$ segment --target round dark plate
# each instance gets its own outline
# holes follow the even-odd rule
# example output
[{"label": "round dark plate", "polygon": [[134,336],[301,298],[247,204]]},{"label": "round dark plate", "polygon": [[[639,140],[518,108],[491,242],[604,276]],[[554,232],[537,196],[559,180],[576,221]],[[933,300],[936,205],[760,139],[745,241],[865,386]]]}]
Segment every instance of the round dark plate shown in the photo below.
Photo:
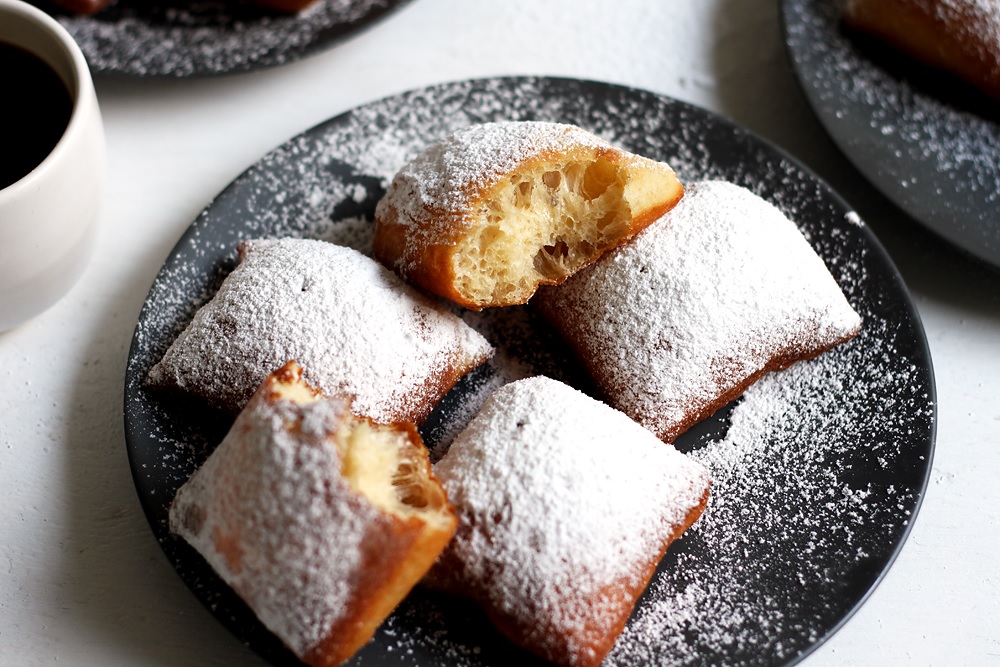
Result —
[{"label": "round dark plate", "polygon": [[[369,249],[373,210],[395,170],[428,144],[467,124],[502,119],[554,120],[575,123],[640,154],[671,162],[683,180],[722,178],[747,186],[786,211],[800,226],[865,320],[858,338],[818,358],[764,378],[740,399],[678,439],[678,447],[705,462],[714,473],[713,495],[704,517],[670,551],[606,664],[783,665],[794,663],[833,633],[863,601],[891,563],[909,530],[929,474],[935,431],[933,375],[923,331],[901,279],[872,233],[825,184],[767,143],[704,110],[648,92],[594,82],[543,78],[502,78],[451,83],[409,92],[354,109],[292,139],[244,173],[209,205],[181,239],[154,281],[136,328],[127,368],[125,406],[127,447],[139,498],[165,554],[191,589],[234,634],[276,665],[297,664],[190,547],[168,533],[166,512],[175,492],[225,434],[230,419],[146,390],[142,379],[198,308],[210,298],[235,261],[235,244],[242,239],[265,236],[307,236]],[[415,589],[352,665],[503,665],[531,661],[492,630],[484,616],[467,602]],[[422,430],[433,454],[440,453],[489,390],[515,377],[541,372],[588,389],[577,365],[529,306],[462,315],[498,346],[497,360],[459,382]]]},{"label": "round dark plate", "polygon": [[880,191],[907,214],[964,251],[994,266],[1000,266],[1000,105],[953,77],[916,65],[873,40],[845,32],[839,22],[846,0],[781,0],[786,47],[803,91],[822,125],[849,160]]},{"label": "round dark plate", "polygon": [[321,0],[297,14],[286,14],[263,9],[239,0],[120,0],[91,16],[73,15],[42,0],[31,0],[56,17],[79,45],[94,72],[135,76],[166,77],[205,76],[252,70],[284,64],[329,47],[376,21],[403,4],[407,0]]}]

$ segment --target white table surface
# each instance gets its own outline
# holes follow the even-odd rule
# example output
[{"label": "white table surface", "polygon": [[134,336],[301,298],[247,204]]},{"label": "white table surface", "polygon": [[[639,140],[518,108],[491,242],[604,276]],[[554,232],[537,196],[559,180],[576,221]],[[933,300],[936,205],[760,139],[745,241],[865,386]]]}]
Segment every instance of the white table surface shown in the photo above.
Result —
[{"label": "white table surface", "polygon": [[895,211],[853,171],[826,138],[798,90],[781,44],[777,0],[573,0],[481,2],[466,0],[415,0],[365,32],[306,60],[265,71],[197,80],[96,79],[107,135],[109,175],[96,254],[84,277],[65,299],[33,321],[0,336],[0,665],[262,665],[262,661],[230,636],[185,588],[160,551],[141,512],[126,460],[122,412],[123,379],[130,336],[150,283],[174,243],[209,200],[258,157],[299,132],[361,103],[436,82],[491,75],[538,74],[590,78],[636,86],[688,101],[721,113],[779,144],[823,176],[850,201],[884,243],[909,285],[926,330],[935,367],[939,406],[938,444],[925,501],[901,555],[868,601],[843,629],[804,661],[808,667],[843,665],[1000,665],[1000,436],[1000,272],[975,264]]}]

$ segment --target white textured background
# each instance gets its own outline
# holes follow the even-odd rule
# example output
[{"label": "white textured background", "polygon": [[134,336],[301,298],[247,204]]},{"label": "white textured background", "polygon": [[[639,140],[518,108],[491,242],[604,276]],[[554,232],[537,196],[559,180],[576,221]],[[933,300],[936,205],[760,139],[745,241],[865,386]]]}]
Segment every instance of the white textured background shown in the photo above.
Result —
[{"label": "white textured background", "polygon": [[278,69],[209,79],[168,81],[97,79],[109,149],[109,180],[95,261],[70,295],[43,315],[0,339],[0,665],[261,665],[190,594],[163,557],[141,513],[127,464],[121,411],[124,368],[133,326],[150,283],[176,239],[213,196],[260,156],[293,135],[358,104],[412,88],[447,80],[509,74],[546,74],[598,79],[646,88],[718,111],[780,145],[818,172],[847,198],[879,236],[905,276],[924,321],[935,365],[940,413],[937,452],[926,500],[900,558],[865,606],[835,637],[804,661],[808,667],[844,665],[1000,665],[1000,482],[1000,272],[975,265],[898,214],[861,181],[828,141],[798,91],[780,41],[777,0],[508,0],[488,3],[465,0],[415,0],[379,24],[329,51]]}]

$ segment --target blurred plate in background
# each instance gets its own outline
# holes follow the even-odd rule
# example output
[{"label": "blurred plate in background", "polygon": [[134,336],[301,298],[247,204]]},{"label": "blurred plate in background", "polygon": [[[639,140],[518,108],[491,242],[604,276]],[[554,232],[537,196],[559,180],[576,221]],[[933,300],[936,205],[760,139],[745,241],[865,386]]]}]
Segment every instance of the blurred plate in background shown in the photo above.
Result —
[{"label": "blurred plate in background", "polygon": [[818,119],[847,158],[882,193],[913,218],[969,254],[996,267],[1000,267],[1000,105],[956,79],[911,63],[875,41],[844,34],[839,23],[845,0],[782,0],[783,22],[787,49],[799,82]]}]

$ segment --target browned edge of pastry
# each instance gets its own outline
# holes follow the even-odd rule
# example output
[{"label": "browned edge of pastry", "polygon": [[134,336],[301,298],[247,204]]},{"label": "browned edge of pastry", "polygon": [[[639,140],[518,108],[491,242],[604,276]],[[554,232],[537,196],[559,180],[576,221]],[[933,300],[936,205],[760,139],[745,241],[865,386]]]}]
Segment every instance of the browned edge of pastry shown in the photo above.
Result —
[{"label": "browned edge of pastry", "polygon": [[682,422],[676,425],[673,429],[665,430],[655,434],[666,443],[671,443],[680,435],[694,425],[710,417],[727,404],[741,396],[744,392],[761,378],[768,373],[783,370],[800,361],[805,361],[816,357],[854,338],[859,332],[861,328],[827,345],[816,347],[804,347],[795,346],[788,348],[779,355],[772,358],[770,362],[762,368],[734,386],[716,399],[692,413]]},{"label": "browned edge of pastry", "polygon": [[377,530],[370,530],[362,546],[362,562],[369,564],[359,572],[353,583],[358,593],[351,599],[341,622],[331,627],[326,639],[302,659],[307,663],[317,667],[333,667],[347,660],[372,639],[379,626],[420,581],[452,538],[457,521],[453,516],[449,530],[428,531],[424,522],[416,518],[403,519],[386,515]]},{"label": "browned edge of pastry", "polygon": [[[447,499],[446,491],[434,475],[427,450],[415,424],[403,421],[382,425],[365,416],[353,415],[354,419],[373,427],[387,427],[406,435],[408,464],[421,468],[418,474],[421,478],[434,481],[434,486],[421,488],[431,497],[403,499],[408,504],[446,508],[448,515],[447,524],[436,529],[429,529],[427,521],[416,516],[402,517],[383,511],[379,523],[368,530],[362,544],[362,562],[367,565],[358,572],[353,581],[355,592],[341,621],[330,628],[326,639],[302,659],[315,667],[333,667],[347,660],[372,639],[379,626],[424,576],[453,537],[457,524],[457,518]],[[297,373],[296,379],[318,396],[322,393],[301,380],[302,369],[291,360],[279,373]],[[451,382],[457,381],[459,374]]]},{"label": "browned edge of pastry", "polygon": [[926,0],[850,0],[841,19],[848,30],[871,35],[921,63],[959,76],[1000,102],[1000,36],[985,34],[989,26],[978,25],[974,8],[952,7],[945,13],[936,10],[935,6],[942,3]]}]

